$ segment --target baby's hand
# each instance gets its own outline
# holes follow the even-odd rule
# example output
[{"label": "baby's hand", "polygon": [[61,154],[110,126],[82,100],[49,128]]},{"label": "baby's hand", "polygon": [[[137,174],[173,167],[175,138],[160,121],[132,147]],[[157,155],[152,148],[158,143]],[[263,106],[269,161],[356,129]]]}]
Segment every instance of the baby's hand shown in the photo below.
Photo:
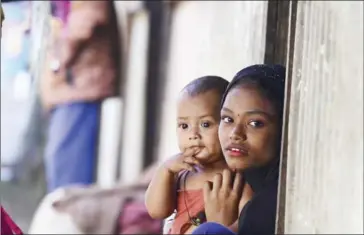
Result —
[{"label": "baby's hand", "polygon": [[164,163],[164,167],[171,173],[175,174],[178,173],[183,170],[194,171],[192,172],[196,171],[193,165],[197,165],[201,166],[200,162],[194,157],[197,151],[195,148],[187,148],[185,152],[177,154],[173,156],[168,160]]}]

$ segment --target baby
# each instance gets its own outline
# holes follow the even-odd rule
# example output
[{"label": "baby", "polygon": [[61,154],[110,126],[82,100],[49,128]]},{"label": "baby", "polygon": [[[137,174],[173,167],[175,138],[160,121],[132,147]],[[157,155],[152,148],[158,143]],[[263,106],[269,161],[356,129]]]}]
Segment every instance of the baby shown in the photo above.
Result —
[{"label": "baby", "polygon": [[220,173],[227,167],[220,145],[218,135],[218,130],[220,119],[220,105],[222,96],[228,85],[228,81],[220,77],[214,76],[206,76],[194,80],[181,90],[177,105],[177,133],[179,148],[181,152],[171,157],[161,165],[151,182],[146,193],[146,206],[151,217],[158,219],[164,219],[170,216],[176,209],[176,216],[169,234],[187,234],[192,232],[194,227],[206,221],[204,210],[203,185],[206,181],[211,181],[215,174]]}]

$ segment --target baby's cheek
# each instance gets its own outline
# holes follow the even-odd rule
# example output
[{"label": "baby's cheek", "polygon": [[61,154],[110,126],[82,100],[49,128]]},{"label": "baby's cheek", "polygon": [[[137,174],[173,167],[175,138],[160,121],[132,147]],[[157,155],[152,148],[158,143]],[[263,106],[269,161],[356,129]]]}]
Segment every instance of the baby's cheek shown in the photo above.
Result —
[{"label": "baby's cheek", "polygon": [[184,139],[186,139],[182,133],[177,133],[177,139],[178,145],[181,150],[185,148],[186,148],[186,143],[188,142]]},{"label": "baby's cheek", "polygon": [[207,141],[205,141],[204,145],[209,149],[213,151],[216,151],[216,149],[220,149],[220,142],[218,136],[213,137],[212,135]]},{"label": "baby's cheek", "polygon": [[178,145],[181,152],[184,152],[185,151],[187,147],[185,143],[183,141],[179,140],[178,141]]}]

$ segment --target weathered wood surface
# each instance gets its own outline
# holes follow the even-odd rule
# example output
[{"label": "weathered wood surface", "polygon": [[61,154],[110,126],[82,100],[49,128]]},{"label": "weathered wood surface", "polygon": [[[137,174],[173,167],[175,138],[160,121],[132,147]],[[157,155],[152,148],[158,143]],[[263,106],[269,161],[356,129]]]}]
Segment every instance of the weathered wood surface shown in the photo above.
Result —
[{"label": "weathered wood surface", "polygon": [[285,233],[316,234],[330,233],[355,234],[363,234],[363,1],[342,2],[298,1],[297,18],[292,76],[291,98],[289,110],[288,159],[286,190]]}]

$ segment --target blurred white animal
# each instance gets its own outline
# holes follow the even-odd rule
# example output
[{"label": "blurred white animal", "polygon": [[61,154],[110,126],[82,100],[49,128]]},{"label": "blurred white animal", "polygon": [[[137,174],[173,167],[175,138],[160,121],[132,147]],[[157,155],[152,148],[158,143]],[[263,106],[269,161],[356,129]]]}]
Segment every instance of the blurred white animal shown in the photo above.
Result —
[{"label": "blurred white animal", "polygon": [[53,203],[62,199],[66,194],[65,189],[59,189],[45,196],[34,215],[28,234],[51,234],[49,233],[56,234],[85,234],[78,227],[72,218],[70,214],[56,210],[53,206]]},{"label": "blurred white animal", "polygon": [[156,164],[149,167],[134,184],[126,185],[120,184],[116,184],[112,187],[108,188],[102,188],[97,185],[84,186],[80,185],[69,186],[65,188],[61,188],[45,196],[34,215],[28,234],[114,234],[119,222],[118,218],[125,202],[132,198],[140,201],[144,201],[144,195],[146,188],[150,181],[158,165]]}]

